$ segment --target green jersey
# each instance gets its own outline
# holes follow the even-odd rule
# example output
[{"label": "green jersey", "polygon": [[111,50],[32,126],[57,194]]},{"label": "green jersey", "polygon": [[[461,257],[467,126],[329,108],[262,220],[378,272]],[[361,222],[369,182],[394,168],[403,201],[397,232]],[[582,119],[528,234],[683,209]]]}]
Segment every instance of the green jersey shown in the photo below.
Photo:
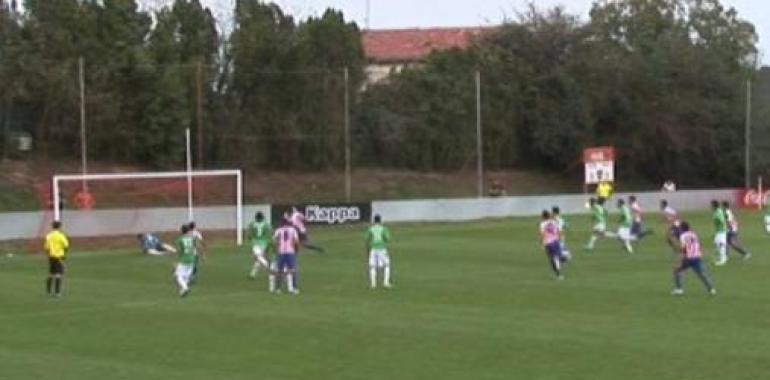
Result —
[{"label": "green jersey", "polygon": [[727,226],[726,217],[724,212],[721,208],[717,208],[717,209],[713,211],[712,218],[714,225],[716,233],[723,233],[727,231]]},{"label": "green jersey", "polygon": [[177,251],[179,263],[184,264],[189,264],[191,265],[195,263],[197,255],[197,250],[195,240],[193,236],[187,235],[182,235],[176,239],[175,243]]},{"label": "green jersey", "polygon": [[379,224],[374,224],[367,229],[366,236],[366,240],[368,245],[370,249],[387,249],[387,245],[390,240],[390,236],[388,228],[383,225]]},{"label": "green jersey", "polygon": [[564,218],[560,215],[558,215],[554,217],[554,219],[557,223],[561,232],[563,232],[567,230],[569,226],[568,223],[565,218]]},{"label": "green jersey", "polygon": [[606,212],[603,206],[599,205],[600,204],[595,204],[592,208],[592,222],[595,224],[605,224],[606,222]]},{"label": "green jersey", "polygon": [[622,227],[626,227],[630,228],[632,224],[632,214],[630,208],[626,205],[624,204],[620,209],[620,220],[619,225]]},{"label": "green jersey", "polygon": [[267,248],[272,238],[272,228],[271,224],[267,221],[252,221],[249,226],[249,235],[252,245],[261,247],[263,249]]}]

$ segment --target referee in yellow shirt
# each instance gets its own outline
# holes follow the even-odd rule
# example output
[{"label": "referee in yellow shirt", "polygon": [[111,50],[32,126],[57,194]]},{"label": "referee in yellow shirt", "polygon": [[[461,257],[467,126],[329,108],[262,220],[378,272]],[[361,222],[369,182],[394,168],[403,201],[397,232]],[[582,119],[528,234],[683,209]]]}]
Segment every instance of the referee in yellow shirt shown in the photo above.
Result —
[{"label": "referee in yellow shirt", "polygon": [[64,272],[64,262],[66,253],[69,247],[69,242],[67,237],[61,230],[61,221],[54,221],[52,224],[52,230],[46,235],[45,240],[44,247],[48,257],[49,267],[49,274],[46,281],[46,287],[48,295],[59,297],[61,296],[61,289],[62,279]]},{"label": "referee in yellow shirt", "polygon": [[606,201],[611,197],[614,190],[612,184],[609,182],[605,181],[601,181],[597,186],[596,188],[596,192],[597,198],[601,199],[605,201]]}]

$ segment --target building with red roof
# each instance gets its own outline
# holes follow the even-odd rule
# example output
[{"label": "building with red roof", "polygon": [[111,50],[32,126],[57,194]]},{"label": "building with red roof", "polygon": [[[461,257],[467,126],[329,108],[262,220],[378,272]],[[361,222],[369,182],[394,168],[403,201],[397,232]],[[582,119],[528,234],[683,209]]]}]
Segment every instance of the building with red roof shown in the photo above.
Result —
[{"label": "building with red roof", "polygon": [[497,27],[455,27],[451,28],[426,28],[371,30],[362,31],[363,48],[368,61],[367,74],[369,83],[376,83],[388,77],[391,73],[401,71],[405,66],[422,63],[432,51],[457,48],[463,49],[468,47],[476,40]]}]

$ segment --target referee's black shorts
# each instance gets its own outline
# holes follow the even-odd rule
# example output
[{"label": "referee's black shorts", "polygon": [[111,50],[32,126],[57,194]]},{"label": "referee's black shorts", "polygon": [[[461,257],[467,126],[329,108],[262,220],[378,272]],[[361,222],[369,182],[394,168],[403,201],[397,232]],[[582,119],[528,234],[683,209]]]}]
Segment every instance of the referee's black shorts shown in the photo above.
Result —
[{"label": "referee's black shorts", "polygon": [[64,264],[62,259],[60,258],[48,257],[49,263],[49,274],[53,275],[58,274],[60,275],[64,273]]}]

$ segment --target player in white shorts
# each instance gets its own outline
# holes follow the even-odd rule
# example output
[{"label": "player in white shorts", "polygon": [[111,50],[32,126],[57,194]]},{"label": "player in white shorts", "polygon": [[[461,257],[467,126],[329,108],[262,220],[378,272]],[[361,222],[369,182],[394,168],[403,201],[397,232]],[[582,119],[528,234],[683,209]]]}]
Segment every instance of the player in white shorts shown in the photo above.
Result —
[{"label": "player in white shorts", "polygon": [[388,228],[382,224],[381,215],[374,215],[374,224],[369,227],[366,232],[366,251],[368,256],[369,266],[370,288],[376,288],[377,284],[377,272],[380,268],[383,272],[383,286],[389,289],[392,285],[390,279],[391,274],[390,269],[390,259],[387,248],[390,241],[390,234]]}]

